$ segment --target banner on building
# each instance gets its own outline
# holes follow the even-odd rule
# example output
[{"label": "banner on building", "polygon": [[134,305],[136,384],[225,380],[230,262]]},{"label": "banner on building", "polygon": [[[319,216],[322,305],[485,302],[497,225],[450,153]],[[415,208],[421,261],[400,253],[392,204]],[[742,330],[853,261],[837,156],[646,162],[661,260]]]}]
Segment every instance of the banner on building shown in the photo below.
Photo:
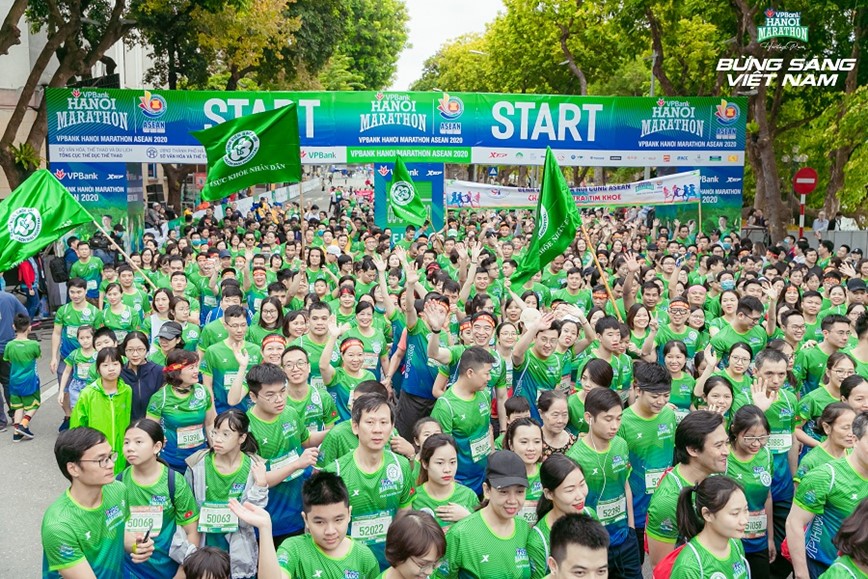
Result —
[{"label": "banner on building", "polygon": [[[631,206],[695,204],[701,201],[701,180],[700,171],[696,170],[625,184],[613,184],[590,187],[572,187],[570,190],[577,205],[590,207],[599,206]],[[496,209],[535,208],[538,201],[539,188],[526,188],[508,187],[455,180],[447,183],[445,189],[446,209]]]}]

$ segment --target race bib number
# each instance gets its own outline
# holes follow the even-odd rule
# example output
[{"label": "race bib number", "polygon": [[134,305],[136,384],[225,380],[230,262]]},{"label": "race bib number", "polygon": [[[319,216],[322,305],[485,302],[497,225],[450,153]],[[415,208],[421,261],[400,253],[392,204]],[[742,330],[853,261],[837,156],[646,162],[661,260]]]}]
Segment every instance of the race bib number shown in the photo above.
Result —
[{"label": "race bib number", "polygon": [[386,514],[384,515],[374,515],[365,517],[353,518],[352,525],[351,538],[362,541],[368,543],[380,543],[385,542],[387,532],[392,520],[392,516]]},{"label": "race bib number", "polygon": [[373,353],[365,353],[363,357],[363,368],[370,370],[374,370],[377,366],[378,360],[378,356]]},{"label": "race bib number", "polygon": [[177,445],[179,449],[189,449],[198,447],[205,442],[204,430],[202,424],[198,424],[180,428],[177,431]]},{"label": "race bib number", "polygon": [[597,514],[600,521],[604,524],[614,523],[626,517],[627,509],[626,497],[621,497],[601,502],[597,504]]},{"label": "race bib number", "polygon": [[[233,372],[226,372],[224,376],[224,387],[227,392],[231,389],[233,383],[238,375],[237,371]],[[244,381],[241,382],[244,384]]]},{"label": "race bib number", "polygon": [[676,418],[676,423],[680,423],[686,416],[690,414],[690,410],[689,409],[687,410],[679,408],[675,408],[674,411]]},{"label": "race bib number", "polygon": [[[299,460],[299,455],[295,450],[291,450],[288,454],[278,458],[272,459],[269,462],[270,470],[275,471],[292,464]],[[286,478],[285,477],[284,482],[293,480],[303,475],[304,469],[297,469]]]},{"label": "race bib number", "polygon": [[201,508],[198,529],[199,533],[233,533],[238,531],[238,518],[229,508],[227,503],[217,503],[205,502]]},{"label": "race bib number", "polygon": [[487,433],[484,436],[470,441],[471,458],[474,463],[478,462],[488,456],[491,452],[490,438]]},{"label": "race bib number", "polygon": [[77,340],[77,336],[78,328],[77,326],[67,326],[66,329],[66,334],[69,339]]},{"label": "race bib number", "polygon": [[645,481],[646,489],[645,493],[650,495],[654,493],[660,480],[664,475],[667,469],[648,469],[645,474]]},{"label": "race bib number", "polygon": [[254,302],[253,306],[254,311],[259,311],[261,303],[263,302],[262,298],[254,298]]},{"label": "race bib number", "polygon": [[161,531],[163,522],[163,506],[130,506],[130,516],[126,523],[126,532],[135,533],[146,533],[150,531],[152,536],[156,536]]},{"label": "race bib number", "polygon": [[89,291],[93,291],[97,289],[98,285],[96,280],[88,280],[87,283],[87,290]]},{"label": "race bib number", "polygon": [[765,536],[768,526],[768,518],[764,509],[759,511],[753,511],[749,512],[749,517],[747,526],[745,529],[745,533],[744,538],[751,539]]},{"label": "race bib number", "polygon": [[792,434],[787,433],[785,434],[771,434],[769,437],[768,446],[770,451],[777,453],[786,452],[792,447]]},{"label": "race bib number", "polygon": [[310,376],[310,385],[315,388],[325,389],[325,385],[321,376]]},{"label": "race bib number", "polygon": [[537,522],[536,505],[536,501],[531,501],[530,503],[526,502],[524,507],[519,511],[519,517],[525,520],[530,526],[534,526]]},{"label": "race bib number", "polygon": [[83,380],[89,380],[90,370],[92,366],[92,363],[80,363],[76,365],[76,375],[78,379]]},{"label": "race bib number", "polygon": [[213,308],[217,306],[217,300],[215,296],[211,296],[207,295],[203,297],[203,305],[206,307]]}]

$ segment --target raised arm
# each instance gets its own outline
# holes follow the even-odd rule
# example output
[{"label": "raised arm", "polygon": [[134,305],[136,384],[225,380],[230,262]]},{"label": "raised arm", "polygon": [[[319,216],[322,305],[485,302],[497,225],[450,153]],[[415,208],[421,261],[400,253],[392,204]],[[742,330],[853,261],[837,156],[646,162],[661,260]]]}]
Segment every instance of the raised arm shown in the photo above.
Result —
[{"label": "raised arm", "polygon": [[349,329],[349,325],[347,323],[338,326],[334,315],[332,315],[329,320],[328,328],[329,336],[319,361],[319,367],[321,376],[325,385],[329,385],[334,377],[335,371],[331,364],[331,360],[336,342],[341,335]]},{"label": "raised arm", "polygon": [[528,325],[528,326],[514,347],[512,355],[514,366],[518,366],[524,363],[526,353],[533,342],[538,332],[549,329],[555,318],[554,313],[548,312],[535,321]]},{"label": "raised arm", "polygon": [[641,268],[636,256],[631,253],[627,253],[625,256],[625,263],[628,269],[628,272],[625,278],[623,289],[623,298],[625,310],[628,311],[635,302],[633,295],[634,284],[638,283],[636,279]]},{"label": "raised arm", "polygon": [[451,360],[451,355],[449,350],[440,346],[440,334],[447,318],[447,311],[442,304],[435,300],[431,300],[426,304],[425,309],[428,324],[431,330],[428,336],[427,349],[427,354],[430,359],[434,359],[442,364],[448,364]]}]

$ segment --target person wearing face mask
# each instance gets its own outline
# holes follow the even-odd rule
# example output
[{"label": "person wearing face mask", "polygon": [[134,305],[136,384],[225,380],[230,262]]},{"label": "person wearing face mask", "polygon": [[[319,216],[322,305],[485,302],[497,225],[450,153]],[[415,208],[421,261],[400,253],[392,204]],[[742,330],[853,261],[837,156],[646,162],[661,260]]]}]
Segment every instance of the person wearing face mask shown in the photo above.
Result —
[{"label": "person wearing face mask", "polygon": [[599,388],[591,391],[585,401],[585,416],[590,431],[567,451],[567,456],[584,466],[588,488],[587,504],[595,510],[600,521],[605,525],[611,540],[609,550],[609,572],[612,577],[642,579],[639,549],[634,525],[632,491],[628,481],[631,469],[628,444],[617,435],[621,425],[623,411],[620,397],[612,390]]},{"label": "person wearing face mask", "polygon": [[675,466],[661,478],[649,504],[646,526],[647,547],[652,567],[656,565],[674,550],[679,534],[676,521],[676,508],[681,490],[693,486],[713,474],[725,472],[729,449],[723,416],[714,412],[701,410],[690,413],[675,429]]},{"label": "person wearing face mask", "polygon": [[562,454],[556,454],[545,460],[540,467],[540,479],[543,490],[543,495],[537,504],[536,510],[538,522],[532,529],[528,541],[527,551],[531,561],[532,579],[544,578],[549,570],[548,560],[550,553],[552,527],[561,519],[572,514],[582,514],[592,519],[596,519],[596,513],[585,504],[588,488],[582,468],[576,461]]},{"label": "person wearing face mask", "polygon": [[635,376],[636,402],[624,411],[618,435],[628,444],[630,469],[629,481],[633,503],[633,513],[637,542],[640,546],[640,564],[644,564],[645,529],[648,506],[660,480],[667,470],[671,468],[677,419],[675,412],[669,403],[671,379],[667,371],[656,363],[644,363],[637,366]]}]

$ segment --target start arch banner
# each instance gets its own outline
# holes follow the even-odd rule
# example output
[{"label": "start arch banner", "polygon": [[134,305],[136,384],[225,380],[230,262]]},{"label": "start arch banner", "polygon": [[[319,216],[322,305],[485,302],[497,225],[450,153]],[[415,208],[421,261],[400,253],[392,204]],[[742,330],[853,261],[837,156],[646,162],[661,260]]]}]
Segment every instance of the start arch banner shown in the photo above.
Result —
[{"label": "start arch banner", "polygon": [[247,92],[48,88],[47,95],[49,160],[75,162],[205,163],[204,148],[189,134],[237,117],[298,103],[302,161],[308,164],[363,163],[393,160],[398,153],[409,162],[503,165],[542,165],[546,147],[551,145],[561,166],[650,166],[663,167],[744,166],[747,103],[745,98],[681,97],[663,98],[421,92]]}]

